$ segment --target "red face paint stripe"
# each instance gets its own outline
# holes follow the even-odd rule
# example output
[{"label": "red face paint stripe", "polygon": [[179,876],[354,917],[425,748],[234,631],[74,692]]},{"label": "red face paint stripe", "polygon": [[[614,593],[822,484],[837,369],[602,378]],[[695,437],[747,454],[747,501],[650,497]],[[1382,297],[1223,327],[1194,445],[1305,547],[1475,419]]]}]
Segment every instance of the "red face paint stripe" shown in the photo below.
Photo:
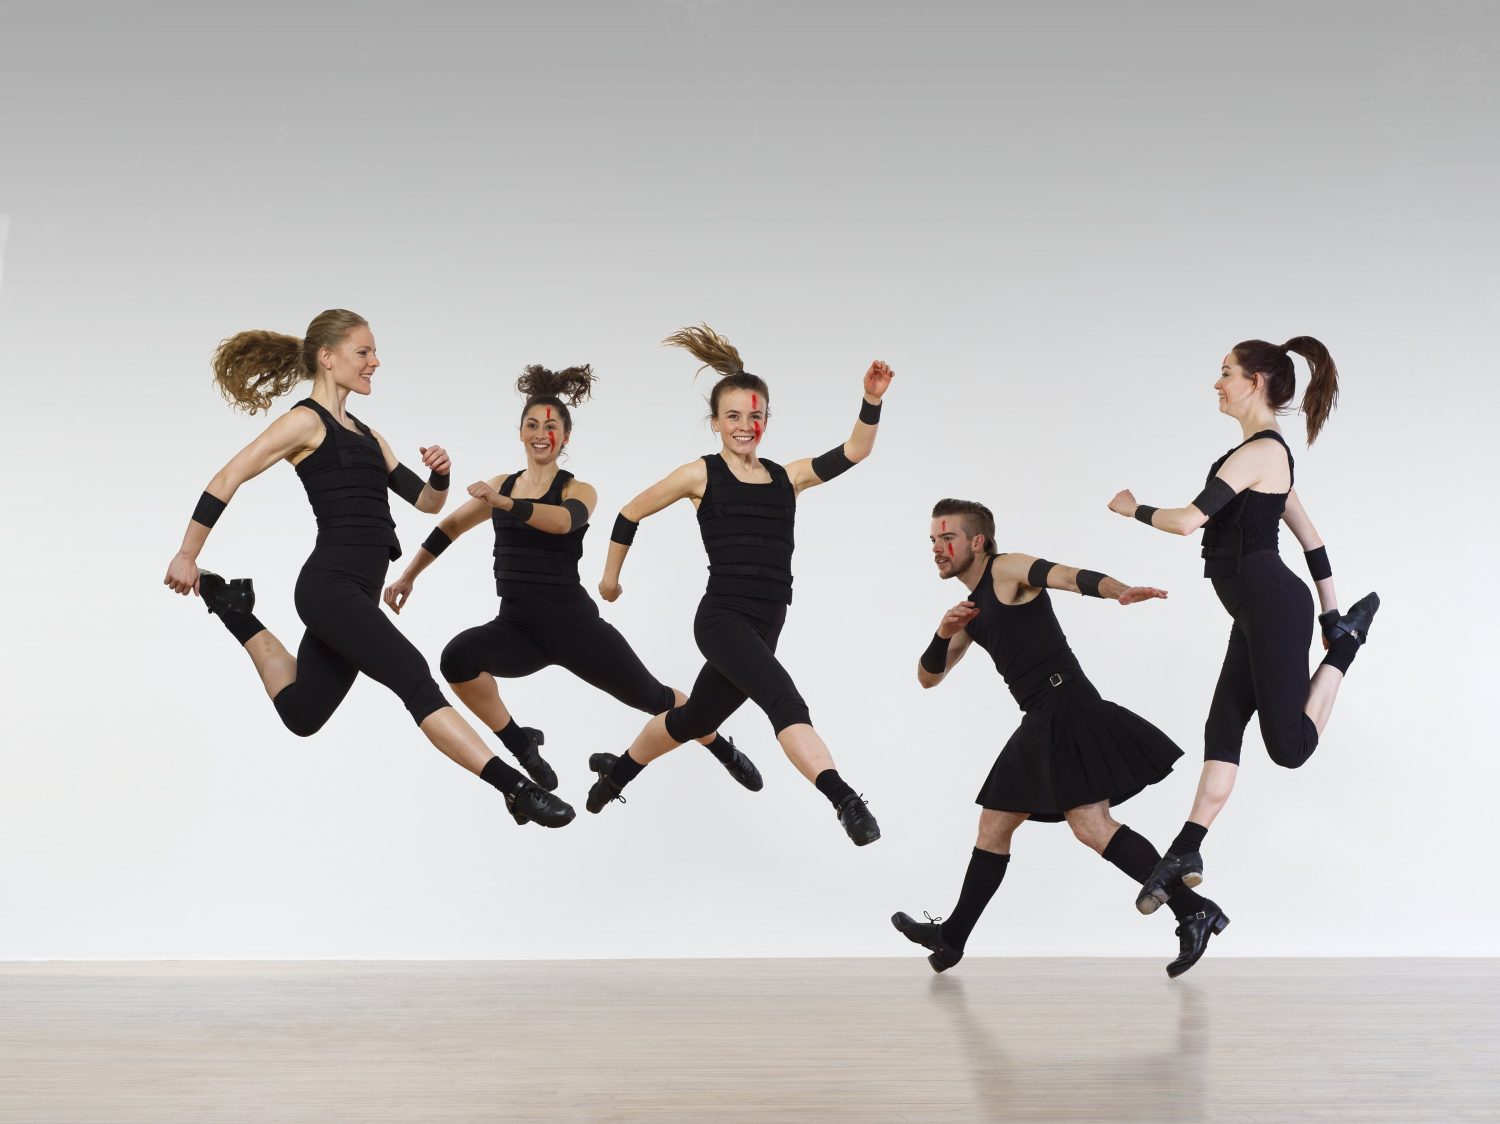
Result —
[{"label": "red face paint stripe", "polygon": [[545,407],[546,411],[546,416],[547,420],[551,420],[551,411],[550,406]]},{"label": "red face paint stripe", "polygon": [[953,544],[950,542],[946,544],[948,553],[951,559],[954,555],[954,551]]},{"label": "red face paint stripe", "polygon": [[552,431],[548,431],[549,449],[555,450],[556,444],[555,433]]}]

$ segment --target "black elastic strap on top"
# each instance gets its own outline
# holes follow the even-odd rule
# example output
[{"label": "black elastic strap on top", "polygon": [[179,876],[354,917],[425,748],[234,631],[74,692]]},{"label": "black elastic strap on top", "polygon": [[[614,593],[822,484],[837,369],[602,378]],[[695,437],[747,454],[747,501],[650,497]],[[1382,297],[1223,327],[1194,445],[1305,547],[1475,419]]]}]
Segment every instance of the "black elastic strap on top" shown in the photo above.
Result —
[{"label": "black elastic strap on top", "polygon": [[534,501],[527,499],[518,499],[512,498],[512,506],[509,513],[521,522],[528,522],[534,511]]},{"label": "black elastic strap on top", "polygon": [[1331,566],[1325,547],[1321,546],[1313,550],[1304,552],[1310,576],[1315,582],[1331,578],[1332,574]]},{"label": "black elastic strap on top", "polygon": [[842,444],[814,458],[811,463],[813,470],[821,482],[826,482],[831,480],[852,468],[854,464],[847,455]]},{"label": "black elastic strap on top", "polygon": [[1221,510],[1236,497],[1235,489],[1220,477],[1214,476],[1200,493],[1191,503],[1207,516],[1211,517]]},{"label": "black elastic strap on top", "polygon": [[422,549],[426,550],[435,557],[441,555],[452,543],[452,539],[439,527],[434,527],[422,544]]},{"label": "black elastic strap on top", "polygon": [[579,499],[568,499],[563,502],[562,506],[569,514],[570,518],[569,531],[573,531],[586,524],[589,520],[589,514],[587,506]]},{"label": "black elastic strap on top", "polygon": [[205,491],[201,495],[196,505],[191,520],[211,529],[227,506],[226,502]]},{"label": "black elastic strap on top", "polygon": [[1027,583],[1032,586],[1040,588],[1047,588],[1047,576],[1056,564],[1045,559],[1038,558],[1033,563],[1028,572]]},{"label": "black elastic strap on top", "polygon": [[611,535],[611,541],[617,543],[628,546],[632,544],[639,524],[630,520],[621,513],[617,515]]},{"label": "black elastic strap on top", "polygon": [[942,674],[946,669],[949,641],[943,638],[935,633],[921,657],[920,662],[924,669],[933,674]]},{"label": "black elastic strap on top", "polygon": [[1139,521],[1149,526],[1154,526],[1152,518],[1158,509],[1149,505],[1138,504],[1137,508],[1134,513],[1134,518]]},{"label": "black elastic strap on top", "polygon": [[882,406],[880,402],[872,403],[862,399],[858,420],[865,424],[878,425]]},{"label": "black elastic strap on top", "polygon": [[1077,574],[1076,583],[1082,595],[1096,597],[1102,597],[1100,590],[1100,584],[1106,576],[1101,573],[1084,569],[1080,569]]},{"label": "black elastic strap on top", "polygon": [[397,467],[388,475],[388,489],[412,505],[417,503],[424,486],[423,481],[409,468],[403,464],[398,463]]},{"label": "black elastic strap on top", "polygon": [[446,491],[450,483],[450,475],[447,473],[440,473],[434,470],[429,473],[428,485],[437,491]]}]

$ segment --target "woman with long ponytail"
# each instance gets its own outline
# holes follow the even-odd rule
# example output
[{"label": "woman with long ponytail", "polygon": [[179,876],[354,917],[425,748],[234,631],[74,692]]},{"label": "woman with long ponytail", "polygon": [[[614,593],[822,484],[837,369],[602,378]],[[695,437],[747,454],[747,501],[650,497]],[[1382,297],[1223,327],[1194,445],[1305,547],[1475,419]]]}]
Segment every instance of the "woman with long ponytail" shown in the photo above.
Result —
[{"label": "woman with long ponytail", "polygon": [[[525,399],[518,434],[525,455],[526,469],[470,485],[471,499],[437,525],[399,579],[385,590],[385,601],[398,615],[411,596],[416,578],[461,535],[488,521],[494,527],[494,575],[501,606],[495,619],[460,633],[445,647],[440,664],[443,676],[470,711],[493,731],[535,783],[550,792],[558,787],[557,775],[538,749],[546,740],[540,729],[520,726],[500,698],[495,678],[522,678],[550,666],[560,666],[628,706],[652,716],[667,711],[687,698],[651,675],[618,631],[603,619],[579,580],[578,563],[597,498],[595,489],[558,465],[574,431],[571,411],[590,396],[595,377],[588,364],[556,372],[535,364],[527,367],[515,387]],[[763,782],[753,763],[727,738],[712,732],[699,739],[745,789],[760,790]]]},{"label": "woman with long ponytail", "polygon": [[749,697],[769,717],[779,743],[793,764],[829,800],[848,836],[860,847],[879,839],[879,828],[864,800],[840,777],[828,749],[812,725],[806,703],[774,653],[792,596],[793,529],[799,493],[839,476],[873,452],[882,399],[894,375],[884,362],[873,362],[863,377],[863,399],[851,437],[825,454],[780,465],[758,455],[770,416],[767,382],[746,371],[738,351],[722,336],[705,325],[682,329],[663,342],[685,349],[721,376],[709,396],[711,426],[721,439],[720,449],[680,467],[627,504],[616,521],[599,593],[611,603],[621,595],[620,572],[640,521],[685,498],[694,505],[710,564],[708,587],[695,616],[694,635],[706,662],[685,702],[652,719],[624,754],[592,754],[589,764],[598,777],[586,801],[590,813],[601,812],[649,762],[679,745],[712,732]]},{"label": "woman with long ponytail", "polygon": [[[348,310],[327,310],[313,319],[303,339],[266,331],[242,332],[222,342],[213,359],[215,383],[228,402],[254,415],[305,379],[313,382],[310,394],[273,422],[211,479],[199,501],[163,582],[176,593],[199,595],[247,652],[284,726],[301,737],[318,732],[340,704],[361,672],[395,692],[424,735],[445,755],[502,791],[512,811],[549,827],[571,821],[574,810],[490,753],[483,740],[445,699],[420,653],[379,609],[380,590],[389,562],[401,554],[387,494],[392,491],[422,512],[437,513],[446,501],[450,464],[447,453],[436,444],[419,450],[430,476],[425,483],[398,459],[384,438],[345,409],[350,394],[370,395],[380,362],[368,322]],[[292,464],[305,489],[317,522],[317,541],[296,582],[294,605],[306,628],[295,657],[254,615],[254,590],[249,578],[227,581],[196,563],[211,530],[241,486],[281,460]]]},{"label": "woman with long ponytail", "polygon": [[[1205,727],[1205,764],[1189,819],[1141,890],[1136,908],[1150,914],[1180,885],[1196,887],[1203,879],[1202,844],[1207,831],[1227,801],[1236,781],[1244,730],[1255,713],[1268,754],[1277,765],[1297,769],[1309,759],[1329,721],[1339,688],[1367,634],[1380,602],[1373,592],[1340,614],[1327,552],[1294,487],[1294,461],[1276,420],[1295,397],[1294,354],[1307,360],[1312,374],[1301,403],[1311,447],[1338,401],[1338,371],[1327,348],[1311,336],[1298,336],[1279,346],[1259,339],[1239,343],[1224,357],[1216,387],[1219,411],[1240,423],[1244,440],[1212,464],[1204,490],[1186,507],[1158,509],[1138,503],[1128,489],[1111,499],[1110,510],[1170,534],[1187,535],[1201,528],[1204,572],[1233,621],[1226,654]],[[1326,655],[1309,680],[1306,661],[1314,624],[1310,593],[1279,557],[1278,529],[1283,520],[1301,545],[1322,606],[1319,622]]]}]

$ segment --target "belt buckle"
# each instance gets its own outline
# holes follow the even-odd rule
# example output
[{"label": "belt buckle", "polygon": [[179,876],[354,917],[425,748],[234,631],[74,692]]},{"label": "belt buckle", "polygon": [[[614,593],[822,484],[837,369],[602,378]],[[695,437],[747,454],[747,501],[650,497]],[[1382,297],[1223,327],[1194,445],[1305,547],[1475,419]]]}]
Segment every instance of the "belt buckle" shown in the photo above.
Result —
[{"label": "belt buckle", "polygon": [[1062,673],[1052,673],[1049,677],[1048,681],[1051,686],[1056,687],[1060,686],[1064,682]]}]

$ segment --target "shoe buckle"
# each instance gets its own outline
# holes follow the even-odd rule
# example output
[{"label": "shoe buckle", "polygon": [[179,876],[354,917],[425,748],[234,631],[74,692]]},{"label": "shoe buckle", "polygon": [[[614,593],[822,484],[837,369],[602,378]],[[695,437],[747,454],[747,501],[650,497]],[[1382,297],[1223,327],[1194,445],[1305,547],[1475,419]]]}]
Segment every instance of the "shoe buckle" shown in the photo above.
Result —
[{"label": "shoe buckle", "polygon": [[1206,911],[1200,911],[1190,917],[1194,920],[1202,920],[1207,918],[1207,914]]},{"label": "shoe buckle", "polygon": [[1056,687],[1060,686],[1063,681],[1063,675],[1060,673],[1052,673],[1049,677],[1048,681],[1051,686]]}]

